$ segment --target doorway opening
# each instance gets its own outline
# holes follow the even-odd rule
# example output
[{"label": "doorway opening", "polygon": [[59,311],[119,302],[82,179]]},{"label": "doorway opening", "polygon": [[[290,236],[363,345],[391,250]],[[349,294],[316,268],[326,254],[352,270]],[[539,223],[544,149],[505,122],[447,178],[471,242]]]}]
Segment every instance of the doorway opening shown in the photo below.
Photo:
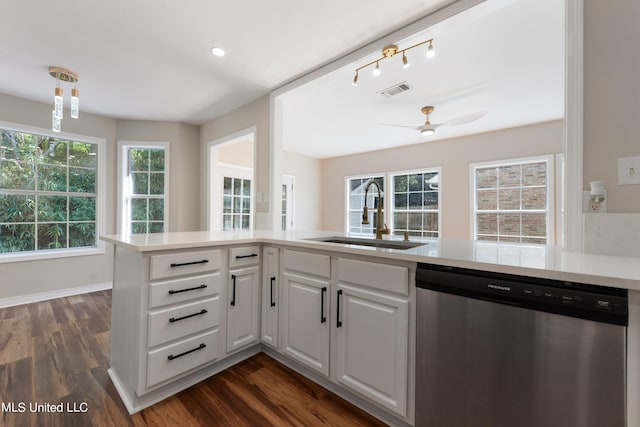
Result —
[{"label": "doorway opening", "polygon": [[209,165],[210,174],[209,197],[209,230],[250,230],[254,228],[255,205],[254,201],[255,181],[255,161],[254,156],[255,134],[254,129],[249,129],[210,143],[209,148]]}]

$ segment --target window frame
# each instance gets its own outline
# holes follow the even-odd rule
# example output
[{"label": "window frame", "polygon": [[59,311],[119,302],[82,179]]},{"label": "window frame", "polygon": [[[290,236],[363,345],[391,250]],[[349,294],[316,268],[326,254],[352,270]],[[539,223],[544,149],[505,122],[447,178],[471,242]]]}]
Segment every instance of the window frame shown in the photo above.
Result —
[{"label": "window frame", "polygon": [[[437,210],[416,210],[416,212],[422,212],[437,213],[438,222],[437,237],[425,236],[416,236],[416,237],[432,239],[438,239],[441,237],[442,229],[442,194],[443,196],[442,187],[442,167],[431,167],[429,168],[422,168],[406,170],[394,171],[387,173],[390,195],[388,202],[390,209],[389,211],[392,216],[395,212],[395,208],[393,204],[395,201],[395,186],[393,186],[393,178],[397,176],[410,175],[415,174],[436,173],[438,176],[438,206]],[[389,221],[391,234],[393,234],[395,230],[393,227],[393,221]]]},{"label": "window frame", "polygon": [[130,234],[130,228],[129,209],[128,199],[130,196],[124,187],[127,180],[128,169],[128,150],[132,148],[135,149],[158,149],[160,148],[165,150],[164,169],[164,228],[165,233],[169,231],[170,209],[170,143],[167,141],[141,141],[119,140],[117,143],[117,172],[118,178],[117,211],[117,227],[118,233],[125,234]]},{"label": "window frame", "polygon": [[[359,233],[351,233],[349,221],[350,207],[350,180],[379,177],[383,177],[384,186],[385,190],[383,191],[384,199],[384,221],[389,228],[391,236],[395,231],[392,220],[394,212],[395,189],[392,186],[393,182],[392,178],[396,176],[416,174],[419,173],[437,173],[439,178],[438,201],[438,207],[437,211],[438,217],[438,237],[419,237],[427,239],[437,239],[441,238],[442,228],[442,207],[443,203],[442,178],[442,169],[439,165],[434,167],[428,167],[394,171],[369,173],[345,176],[344,179],[344,201],[345,205],[344,230],[348,235],[359,236],[366,236],[365,234]],[[368,209],[373,210],[372,205]]]},{"label": "window frame", "polygon": [[[344,216],[344,228],[347,235],[360,237],[363,236],[367,236],[367,234],[359,233],[352,233],[350,230],[350,221],[349,223],[350,215],[350,181],[354,179],[373,179],[377,177],[382,177],[383,179],[384,187],[387,188],[387,172],[382,172],[380,173],[370,173],[346,176],[344,178],[344,199],[345,203]],[[383,214],[385,217],[388,211],[388,198],[385,189],[383,192],[384,196]],[[376,210],[372,206],[369,206],[370,211]],[[374,197],[378,192],[374,189],[373,191]],[[375,223],[370,225],[374,227]]]},{"label": "window frame", "polygon": [[[96,145],[96,157],[95,214],[95,221],[96,245],[91,247],[47,249],[28,251],[0,253],[0,264],[5,263],[85,256],[104,254],[106,246],[99,236],[105,234],[105,217],[106,161],[106,139],[67,132],[54,132],[48,129],[11,122],[0,121],[0,128],[25,133],[35,134],[58,139],[87,143]],[[34,189],[34,194],[43,193],[48,193]]]},{"label": "window frame", "polygon": [[[218,162],[218,167],[217,169],[219,185],[219,193],[220,211],[217,219],[218,229],[224,231],[224,178],[228,177],[236,179],[249,180],[251,186],[249,200],[250,198],[249,229],[235,229],[236,231],[241,230],[254,230],[256,206],[255,191],[255,179],[254,168],[248,167],[222,162]],[[232,229],[228,231],[234,231],[233,227]]]},{"label": "window frame", "polygon": [[[556,236],[555,220],[556,215],[555,204],[557,188],[555,180],[555,154],[546,154],[533,156],[469,163],[470,191],[470,210],[471,234],[470,239],[477,241],[484,241],[486,240],[478,240],[477,205],[476,170],[484,168],[509,166],[543,162],[547,163],[546,196],[546,243],[513,242],[522,245],[551,245],[555,244]],[[487,241],[485,242],[500,243],[512,243],[510,242],[501,242]],[[516,236],[522,238],[522,232]],[[520,208],[519,212],[527,212]]]}]

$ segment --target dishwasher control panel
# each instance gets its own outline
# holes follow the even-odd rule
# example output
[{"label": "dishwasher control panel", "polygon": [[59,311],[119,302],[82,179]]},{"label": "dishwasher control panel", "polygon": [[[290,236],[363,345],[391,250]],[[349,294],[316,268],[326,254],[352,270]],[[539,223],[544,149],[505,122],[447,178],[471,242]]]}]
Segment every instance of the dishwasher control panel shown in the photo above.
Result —
[{"label": "dishwasher control panel", "polygon": [[616,288],[506,274],[419,263],[416,274],[416,287],[450,293],[483,300],[562,314],[577,317],[627,325],[628,321],[628,301],[627,290]]}]

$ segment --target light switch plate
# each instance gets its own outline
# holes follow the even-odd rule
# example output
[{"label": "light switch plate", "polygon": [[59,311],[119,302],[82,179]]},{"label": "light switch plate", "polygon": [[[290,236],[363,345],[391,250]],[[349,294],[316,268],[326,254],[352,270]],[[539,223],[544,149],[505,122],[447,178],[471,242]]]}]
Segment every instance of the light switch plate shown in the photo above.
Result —
[{"label": "light switch plate", "polygon": [[640,184],[640,157],[627,157],[625,158],[618,158],[618,185],[625,185]]}]

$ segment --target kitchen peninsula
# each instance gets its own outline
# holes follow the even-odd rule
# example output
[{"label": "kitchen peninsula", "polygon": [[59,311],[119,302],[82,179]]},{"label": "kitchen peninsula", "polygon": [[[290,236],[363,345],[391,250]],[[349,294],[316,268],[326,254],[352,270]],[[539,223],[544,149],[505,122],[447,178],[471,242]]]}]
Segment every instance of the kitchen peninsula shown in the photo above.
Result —
[{"label": "kitchen peninsula", "polygon": [[[415,280],[417,263],[422,263],[620,288],[629,290],[629,323],[627,345],[627,401],[637,398],[640,325],[640,268],[639,259],[566,252],[551,246],[501,244],[456,240],[426,240],[423,245],[407,249],[392,249],[318,241],[321,237],[331,238],[336,232],[195,232],[136,235],[112,235],[100,237],[115,246],[112,334],[110,375],[130,413],[137,412],[262,350],[388,423],[410,425],[415,424],[416,305]],[[634,405],[627,405],[627,422],[636,419]]]}]

